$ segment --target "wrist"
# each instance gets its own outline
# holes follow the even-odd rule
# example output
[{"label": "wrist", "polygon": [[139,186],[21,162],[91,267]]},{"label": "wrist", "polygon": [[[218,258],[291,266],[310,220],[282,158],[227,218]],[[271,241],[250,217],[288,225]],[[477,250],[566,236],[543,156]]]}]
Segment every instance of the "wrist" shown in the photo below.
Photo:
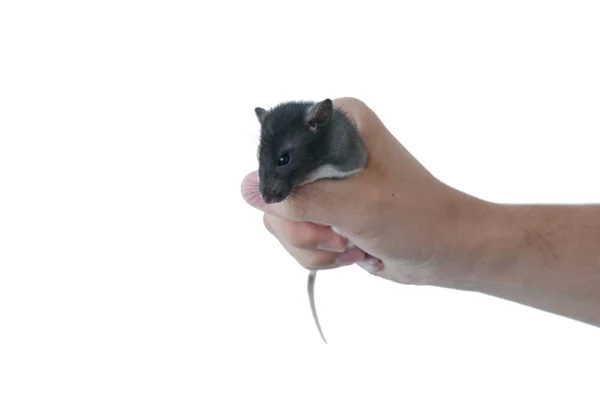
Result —
[{"label": "wrist", "polygon": [[450,212],[448,235],[453,252],[437,266],[431,285],[475,292],[500,298],[591,324],[600,327],[600,257],[598,251],[598,241],[600,237],[600,205],[517,205],[489,203],[463,195],[448,205]]},{"label": "wrist", "polygon": [[454,268],[457,272],[447,286],[457,289],[487,293],[493,293],[499,291],[509,292],[522,290],[529,280],[522,265],[535,263],[534,256],[529,250],[531,238],[526,234],[531,224],[535,225],[534,221],[527,217],[528,206],[522,205],[511,205],[488,202],[465,195],[461,217],[454,225],[454,231],[457,238],[457,252],[460,265]]},{"label": "wrist", "polygon": [[442,236],[442,242],[447,243],[442,251],[443,257],[440,263],[438,272],[435,276],[432,285],[464,290],[478,290],[484,281],[490,281],[495,271],[494,265],[498,264],[497,258],[503,253],[502,248],[507,249],[513,245],[509,242],[514,239],[507,231],[505,222],[504,209],[502,205],[488,202],[450,188],[450,194],[445,202],[444,209],[445,226]]}]

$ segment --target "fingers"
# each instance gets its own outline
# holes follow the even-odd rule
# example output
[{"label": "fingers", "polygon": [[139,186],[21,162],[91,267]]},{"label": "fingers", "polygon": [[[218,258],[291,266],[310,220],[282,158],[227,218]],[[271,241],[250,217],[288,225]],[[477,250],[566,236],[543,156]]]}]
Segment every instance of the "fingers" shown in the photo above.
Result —
[{"label": "fingers", "polygon": [[263,220],[267,229],[271,229],[279,239],[285,242],[292,247],[309,250],[323,250],[340,253],[346,250],[346,240],[339,235],[335,234],[330,227],[322,226],[307,222],[296,222],[279,218],[265,213]]},{"label": "fingers", "polygon": [[363,260],[366,256],[364,252],[357,248],[347,248],[345,239],[335,233],[329,228],[306,222],[287,221],[266,213],[263,220],[266,227],[281,243],[289,254],[297,260],[303,267],[311,270],[328,269],[353,264]]}]

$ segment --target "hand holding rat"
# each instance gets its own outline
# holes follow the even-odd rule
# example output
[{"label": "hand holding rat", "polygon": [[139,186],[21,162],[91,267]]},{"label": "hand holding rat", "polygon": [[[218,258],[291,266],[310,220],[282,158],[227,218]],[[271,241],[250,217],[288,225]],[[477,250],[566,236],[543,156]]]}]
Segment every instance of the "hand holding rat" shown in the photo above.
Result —
[{"label": "hand holding rat", "polygon": [[[366,147],[368,163],[365,169],[357,175],[343,181],[319,181],[297,188],[294,196],[281,203],[264,204],[257,193],[257,173],[250,173],[244,180],[242,192],[245,199],[252,205],[265,212],[264,222],[268,230],[273,233],[291,255],[307,269],[324,269],[361,262],[367,253],[381,260],[384,266],[369,271],[374,274],[397,282],[431,284],[441,278],[449,279],[467,264],[461,257],[468,253],[461,248],[465,243],[462,232],[469,229],[469,222],[482,207],[479,202],[441,183],[419,164],[387,129],[371,109],[357,99],[345,98],[334,101],[335,106],[341,108],[356,125]],[[326,226],[336,226],[359,248],[346,249],[344,239]]]},{"label": "hand holding rat", "polygon": [[[371,273],[401,283],[429,285],[474,291],[519,303],[600,327],[600,253],[598,245],[600,234],[600,205],[497,204],[477,199],[445,185],[423,168],[390,133],[372,110],[358,100],[345,98],[335,101],[356,124],[367,149],[367,165],[363,171],[344,181],[318,181],[298,188],[293,197],[281,203],[264,205],[255,194],[257,186],[248,184],[257,178],[253,173],[244,178],[242,193],[248,202],[265,212],[265,225],[301,265],[312,270],[330,268],[359,261],[367,253],[382,260],[383,267]],[[343,253],[342,239],[329,228],[318,224],[338,227],[360,250]],[[345,259],[336,264],[338,257]]]}]

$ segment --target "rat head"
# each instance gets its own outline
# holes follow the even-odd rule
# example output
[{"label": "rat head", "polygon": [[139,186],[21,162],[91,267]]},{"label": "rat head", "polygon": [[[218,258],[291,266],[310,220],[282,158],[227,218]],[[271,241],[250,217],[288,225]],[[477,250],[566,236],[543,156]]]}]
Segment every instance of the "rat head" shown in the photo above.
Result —
[{"label": "rat head", "polygon": [[259,160],[259,189],[263,199],[267,203],[281,202],[287,198],[298,184],[302,183],[307,176],[317,168],[327,154],[327,140],[328,126],[333,114],[333,106],[330,98],[317,103],[307,102],[288,102],[280,104],[269,111],[259,107],[254,110],[261,125],[261,134],[258,154]]}]

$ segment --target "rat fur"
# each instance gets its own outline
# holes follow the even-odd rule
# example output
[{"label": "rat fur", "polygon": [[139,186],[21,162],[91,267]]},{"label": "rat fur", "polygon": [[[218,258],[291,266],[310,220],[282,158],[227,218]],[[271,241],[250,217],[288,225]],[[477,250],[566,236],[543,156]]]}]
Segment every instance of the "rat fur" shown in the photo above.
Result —
[{"label": "rat fur", "polygon": [[[261,132],[258,152],[259,166],[259,191],[265,203],[281,202],[292,196],[295,188],[322,179],[343,179],[351,177],[365,168],[367,161],[366,149],[357,129],[343,111],[334,107],[332,101],[328,98],[320,102],[300,101],[292,101],[284,102],[269,110],[259,107],[254,109],[261,127]],[[309,271],[307,287],[312,314],[322,339],[327,344],[318,319],[314,298],[314,288],[317,271]],[[341,230],[331,227],[335,232],[343,236]],[[354,246],[348,240],[348,247]]]},{"label": "rat fur", "polygon": [[346,178],[360,171],[366,164],[366,153],[363,142],[356,128],[350,121],[341,109],[334,108],[330,98],[317,103],[294,101],[282,103],[268,111],[259,107],[254,110],[261,125],[261,131],[258,155],[259,161],[259,188],[264,201],[268,203],[284,201],[293,191],[296,186],[307,184],[317,180],[329,178],[336,179]]}]

